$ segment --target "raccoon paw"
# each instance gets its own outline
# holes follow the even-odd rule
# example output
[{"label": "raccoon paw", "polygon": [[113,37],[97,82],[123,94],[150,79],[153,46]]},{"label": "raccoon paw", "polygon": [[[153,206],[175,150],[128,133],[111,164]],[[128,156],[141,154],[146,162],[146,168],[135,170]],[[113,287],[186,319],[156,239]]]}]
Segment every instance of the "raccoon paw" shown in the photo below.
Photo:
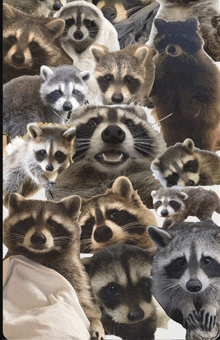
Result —
[{"label": "raccoon paw", "polygon": [[215,325],[216,323],[216,313],[215,309],[207,307],[205,308],[200,310],[199,316],[200,318],[200,324],[202,328],[206,331],[210,332]]},{"label": "raccoon paw", "polygon": [[194,310],[188,314],[184,320],[183,326],[187,329],[194,329],[200,327],[199,319],[199,315],[197,311],[195,310]]},{"label": "raccoon paw", "polygon": [[94,321],[90,323],[91,336],[91,340],[104,340],[105,333],[101,321],[97,320]]}]

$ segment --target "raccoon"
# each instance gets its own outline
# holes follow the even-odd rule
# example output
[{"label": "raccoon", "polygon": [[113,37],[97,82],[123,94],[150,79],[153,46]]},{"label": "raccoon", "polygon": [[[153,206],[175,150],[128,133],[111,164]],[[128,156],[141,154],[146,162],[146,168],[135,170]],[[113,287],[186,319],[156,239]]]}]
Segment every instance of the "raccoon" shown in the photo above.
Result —
[{"label": "raccoon", "polygon": [[170,222],[173,223],[183,222],[188,216],[196,216],[200,220],[211,220],[213,212],[215,211],[220,214],[220,198],[214,191],[210,190],[206,190],[201,187],[197,188],[186,188],[182,189],[172,188],[162,188],[157,191],[152,191],[153,202],[155,210],[158,215],[162,217],[166,217],[163,225],[163,229],[167,229],[168,225],[170,228]]},{"label": "raccoon", "polygon": [[188,339],[203,339],[212,340],[217,339],[220,334],[220,228],[210,220],[196,223],[182,222],[171,227],[168,232],[156,227],[148,227],[149,234],[157,246],[157,251],[154,257],[152,271],[153,280],[152,291],[155,297],[167,314],[175,321],[181,324],[187,329]]},{"label": "raccoon", "polygon": [[80,229],[77,221],[80,209],[81,202],[79,196],[72,196],[57,202],[34,200],[27,200],[17,193],[9,195],[9,214],[5,219],[3,223],[3,241],[8,250],[5,258],[15,255],[22,255],[45,266],[55,270],[67,279],[76,291],[80,303],[84,311],[90,322],[91,339],[98,340],[104,340],[104,332],[101,321],[101,313],[99,307],[95,302],[89,278],[80,260],[79,240],[80,238]]},{"label": "raccoon", "polygon": [[75,126],[68,127],[53,123],[48,124],[38,123],[29,123],[27,126],[27,134],[23,137],[17,137],[7,146],[6,150],[8,151],[3,160],[3,187],[4,205],[7,207],[9,196],[12,192],[17,192],[25,197],[32,194],[42,186],[51,193],[50,190],[54,183],[52,179],[69,165],[75,151],[74,144],[76,132]]},{"label": "raccoon", "polygon": [[53,68],[43,65],[40,69],[40,76],[22,76],[14,79],[7,83],[3,87],[3,132],[12,137],[19,135],[22,136],[26,133],[26,124],[38,121],[44,123],[54,122],[63,124],[73,110],[81,105],[85,102],[89,91],[86,83],[90,76],[90,71],[84,71],[80,72],[76,67],[66,65]]},{"label": "raccoon", "polygon": [[156,1],[154,0],[93,0],[93,4],[95,4],[103,13],[104,17],[114,24],[122,21],[127,19],[128,18],[133,14],[145,6],[146,6]]},{"label": "raccoon", "polygon": [[152,295],[150,274],[152,265],[152,257],[143,249],[131,245],[121,244],[116,244],[99,251],[91,257],[82,260],[90,277],[95,297],[100,307],[102,314],[102,321],[106,334],[113,334],[120,337],[125,340],[137,340],[146,339],[150,340],[154,339],[154,334],[160,322],[159,316],[162,322],[167,322],[167,316],[159,309],[156,301]]},{"label": "raccoon", "polygon": [[153,102],[148,98],[152,88],[155,75],[155,67],[152,58],[154,53],[152,48],[141,44],[136,43],[127,46],[122,50],[113,52],[109,52],[108,48],[102,45],[98,45],[96,44],[91,47],[91,51],[97,63],[94,71],[94,75],[99,85],[102,96],[102,100],[105,105],[120,104],[128,104],[132,102],[144,106],[153,107]]},{"label": "raccoon", "polygon": [[158,180],[155,179],[150,169],[151,162],[155,157],[165,150],[166,147],[161,135],[148,123],[146,113],[142,107],[125,106],[100,106],[86,105],[74,110],[68,122],[76,126],[76,153],[73,159],[75,163],[57,177],[53,192],[54,199],[57,200],[72,194],[77,194],[82,198],[87,199],[99,194],[103,194],[107,189],[111,187],[116,177],[123,175],[129,178],[133,186],[134,190],[137,190],[140,197],[143,202],[148,208],[152,208],[152,202],[151,191],[159,189],[161,186]]},{"label": "raccoon", "polygon": [[62,48],[61,43],[61,39],[65,26],[64,20],[60,19],[41,17],[36,17],[22,12],[7,4],[3,4],[3,82],[5,83],[16,77],[24,75],[39,75],[41,65],[54,66],[65,65],[72,65],[73,61]]},{"label": "raccoon", "polygon": [[154,244],[146,231],[146,227],[150,225],[157,225],[154,214],[144,205],[136,191],[135,192],[130,181],[126,176],[119,176],[114,182],[111,189],[107,189],[104,194],[97,195],[89,199],[82,199],[81,213],[79,217],[79,224],[82,230],[81,237],[81,252],[89,252],[94,253],[104,248],[116,243],[124,243],[138,246],[145,249],[153,254],[155,250]]},{"label": "raccoon", "polygon": [[216,185],[220,184],[220,157],[216,154],[212,152],[196,148],[193,141],[188,138],[182,143],[177,143],[173,146],[171,146],[154,160],[151,165],[151,169],[160,182],[165,187],[171,187],[175,185],[180,186]]},{"label": "raccoon", "polygon": [[[196,18],[192,18],[185,21],[173,21],[167,22],[161,19],[155,19],[154,22],[158,32],[154,40],[154,46],[157,52],[156,56],[153,59],[156,65],[154,85],[150,96],[155,106],[153,114],[160,123],[161,127],[161,132],[168,147],[178,142],[182,142],[187,138],[192,138],[197,147],[211,151],[216,151],[218,143],[220,139],[220,71],[213,61],[204,51],[202,47],[203,42],[198,32],[198,22]],[[168,119],[162,119],[169,115]]]},{"label": "raccoon", "polygon": [[[174,20],[186,20],[192,17],[196,17],[199,22],[199,33],[202,37],[204,41],[204,49],[212,59],[216,61],[220,61],[220,13],[219,0],[157,0],[160,4],[156,17],[162,19],[169,21]],[[149,39],[146,43],[151,46],[153,45],[153,41],[157,33],[157,29],[153,23]]]},{"label": "raccoon", "polygon": [[66,4],[66,0],[15,0],[4,0],[4,3],[6,3],[25,13],[30,14],[37,16],[47,16],[45,17],[51,16],[57,11],[64,5]]}]

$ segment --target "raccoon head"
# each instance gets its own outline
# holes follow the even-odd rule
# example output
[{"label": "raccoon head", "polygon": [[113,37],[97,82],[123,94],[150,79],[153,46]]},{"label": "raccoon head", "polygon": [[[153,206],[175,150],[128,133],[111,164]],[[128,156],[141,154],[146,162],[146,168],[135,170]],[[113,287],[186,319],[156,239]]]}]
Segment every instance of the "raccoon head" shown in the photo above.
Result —
[{"label": "raccoon head", "polygon": [[47,6],[46,7],[46,8],[53,12],[55,12],[59,10],[66,4],[66,0],[45,0],[47,1],[43,0],[44,1],[40,0],[38,1],[42,4],[41,5]]},{"label": "raccoon head", "polygon": [[152,190],[151,195],[153,199],[153,204],[157,214],[162,217],[167,217],[174,216],[182,211],[184,211],[185,207],[184,201],[188,198],[187,194],[177,189],[170,189],[162,188],[157,191],[153,191]]},{"label": "raccoon head", "polygon": [[203,42],[201,37],[198,32],[199,27],[197,18],[193,17],[184,21],[167,21],[162,19],[156,18],[154,22],[155,26],[157,30],[157,34],[154,39],[154,46],[156,50],[160,55],[165,54],[165,55],[173,58],[183,56],[187,57],[188,54],[194,53],[201,49]]},{"label": "raccoon head", "polygon": [[182,143],[177,143],[173,146],[170,146],[164,153],[159,156],[153,161],[151,165],[151,169],[154,173],[156,177],[164,187],[181,186],[195,186],[199,184],[200,178],[200,165],[199,160],[195,151],[195,146],[192,140],[188,138]]},{"label": "raccoon head", "polygon": [[89,78],[91,73],[88,71],[83,71],[81,72],[76,68],[72,66],[60,66],[55,68],[51,68],[47,66],[43,65],[40,70],[40,74],[44,82],[41,86],[40,91],[41,96],[43,103],[47,106],[49,106],[58,113],[67,112],[71,112],[78,107],[84,103],[87,95],[89,91],[86,83]]},{"label": "raccoon head", "polygon": [[64,169],[69,165],[70,161],[74,152],[74,144],[76,131],[75,126],[68,128],[68,127],[53,123],[48,124],[36,123],[29,123],[27,126],[27,134],[29,137],[29,147],[33,155],[35,160],[42,170],[49,173],[55,172],[59,170]]},{"label": "raccoon head", "polygon": [[[164,148],[165,144],[160,134],[151,127],[146,118],[146,113],[141,107],[125,106],[97,106],[87,105],[76,109],[70,118],[69,122],[76,126],[76,153],[74,157],[74,161],[83,160],[84,164],[98,171],[111,174],[115,177],[123,170],[127,169],[131,166],[134,166],[135,162],[139,163],[143,161],[151,160],[154,154],[158,154],[159,149]],[[153,142],[157,139],[157,143]]]},{"label": "raccoon head", "polygon": [[111,189],[107,189],[104,194],[97,195],[89,199],[83,199],[82,204],[81,213],[79,219],[79,223],[82,229],[81,238],[81,252],[91,252],[93,253],[114,243],[123,243],[132,244],[146,249],[153,254],[155,248],[153,243],[149,241],[149,237],[146,231],[146,227],[149,225],[156,225],[156,220],[153,213],[143,204],[138,194],[134,190],[130,181],[126,176],[119,176],[114,182]]},{"label": "raccoon head", "polygon": [[27,199],[23,198],[20,194],[14,193],[10,195],[8,204],[9,214],[5,219],[3,225],[3,242],[8,249],[9,253],[19,255],[31,253],[39,255],[51,252],[56,252],[60,254],[69,252],[73,247],[73,243],[78,249],[79,245],[80,230],[77,221],[81,202],[79,196],[70,196],[58,202]]},{"label": "raccoon head", "polygon": [[89,47],[94,41],[99,33],[103,18],[102,11],[98,10],[96,6],[92,4],[88,3],[83,4],[82,2],[74,1],[64,6],[60,11],[55,14],[55,17],[61,18],[65,20],[65,28],[62,40],[64,48],[68,50],[68,48],[73,48],[76,53],[81,53]]}]

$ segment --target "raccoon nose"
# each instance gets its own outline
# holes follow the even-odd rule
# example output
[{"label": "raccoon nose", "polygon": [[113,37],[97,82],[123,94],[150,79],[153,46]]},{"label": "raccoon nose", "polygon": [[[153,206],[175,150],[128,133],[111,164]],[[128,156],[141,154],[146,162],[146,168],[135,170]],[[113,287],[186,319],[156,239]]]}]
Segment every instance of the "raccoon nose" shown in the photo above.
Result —
[{"label": "raccoon nose", "polygon": [[169,45],[167,48],[168,53],[173,54],[176,52],[176,47],[173,45]]},{"label": "raccoon nose", "polygon": [[48,165],[45,167],[46,171],[53,171],[54,169],[53,165]]},{"label": "raccoon nose", "polygon": [[32,241],[30,242],[36,245],[38,244],[39,245],[45,244],[46,242],[46,238],[44,234],[40,232],[35,232],[31,237],[30,241]]},{"label": "raccoon nose", "polygon": [[187,282],[186,286],[187,290],[189,290],[191,292],[199,292],[202,288],[202,283],[197,279],[191,279]]},{"label": "raccoon nose", "polygon": [[72,104],[69,102],[65,102],[63,105],[63,107],[64,111],[68,111],[72,110]]},{"label": "raccoon nose", "polygon": [[111,99],[113,103],[119,104],[123,102],[124,98],[122,94],[114,94]]},{"label": "raccoon nose", "polygon": [[112,231],[109,227],[105,226],[102,226],[95,230],[94,234],[94,238],[96,242],[105,242],[109,240],[109,238],[110,240],[113,234]]},{"label": "raccoon nose", "polygon": [[140,308],[137,309],[129,311],[128,315],[127,316],[128,320],[131,321],[137,321],[143,319],[144,315],[144,311]]},{"label": "raccoon nose", "polygon": [[61,7],[64,7],[60,4],[58,3],[53,5],[53,9],[54,11],[58,11]]},{"label": "raccoon nose", "polygon": [[196,185],[194,181],[193,180],[189,180],[186,184],[186,186],[195,186]]},{"label": "raccoon nose", "polygon": [[107,143],[116,144],[121,143],[124,141],[125,137],[125,133],[119,126],[115,125],[110,125],[103,130],[101,136],[102,136],[102,140]]},{"label": "raccoon nose", "polygon": [[25,59],[23,54],[21,52],[17,52],[13,54],[12,57],[12,61],[16,64],[20,65],[24,63]]},{"label": "raccoon nose", "polygon": [[73,35],[76,40],[81,40],[83,37],[83,33],[80,31],[76,31]]},{"label": "raccoon nose", "polygon": [[167,209],[163,209],[161,212],[161,215],[164,217],[168,216],[168,210]]},{"label": "raccoon nose", "polygon": [[117,14],[117,12],[115,8],[110,6],[105,6],[100,10],[102,11],[104,16],[107,20],[111,21],[116,18]]}]

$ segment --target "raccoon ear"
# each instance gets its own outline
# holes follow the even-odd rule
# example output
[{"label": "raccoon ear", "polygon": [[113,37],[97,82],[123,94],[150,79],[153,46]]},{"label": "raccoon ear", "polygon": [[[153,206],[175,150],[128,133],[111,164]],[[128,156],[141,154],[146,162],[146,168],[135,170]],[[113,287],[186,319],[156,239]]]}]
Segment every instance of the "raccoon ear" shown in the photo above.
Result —
[{"label": "raccoon ear", "polygon": [[157,192],[158,191],[154,190],[152,191],[151,192],[151,196],[154,198],[156,196]]},{"label": "raccoon ear", "polygon": [[184,192],[180,192],[180,195],[183,200],[186,200],[188,197],[189,196],[185,193]]},{"label": "raccoon ear", "polygon": [[62,204],[64,208],[68,213],[70,216],[76,220],[77,220],[80,212],[81,206],[81,199],[80,197],[76,195],[72,195],[62,199],[62,200],[56,203],[61,204]]},{"label": "raccoon ear", "polygon": [[14,213],[20,209],[20,207],[21,203],[25,201],[25,198],[21,195],[17,193],[14,193],[10,194],[8,202],[8,207],[9,215],[13,214]]},{"label": "raccoon ear", "polygon": [[46,81],[54,75],[53,70],[49,67],[45,65],[42,65],[40,68],[40,75],[43,80]]},{"label": "raccoon ear", "polygon": [[141,64],[145,62],[148,52],[148,48],[147,46],[144,46],[140,47],[136,50],[135,55],[135,56],[138,60],[139,64]]},{"label": "raccoon ear", "polygon": [[109,51],[109,50],[106,46],[97,44],[93,44],[90,48],[90,52],[92,53],[94,57],[96,62],[99,63],[103,56],[105,56]]},{"label": "raccoon ear", "polygon": [[80,259],[84,266],[88,274],[90,270],[92,256],[88,256],[90,257],[84,257]]},{"label": "raccoon ear", "polygon": [[196,32],[199,28],[199,23],[196,17],[192,17],[188,19],[184,22],[187,24],[187,29],[186,27],[187,31],[189,31]]},{"label": "raccoon ear", "polygon": [[79,75],[85,82],[88,81],[91,76],[91,72],[89,71],[83,71],[82,72],[81,71]]},{"label": "raccoon ear", "polygon": [[39,127],[37,123],[29,123],[27,126],[27,130],[31,138],[33,139],[41,135],[42,135],[42,131],[40,127]]},{"label": "raccoon ear", "polygon": [[9,20],[16,17],[17,12],[20,12],[14,8],[15,7],[9,5],[5,3],[3,3],[3,20]]},{"label": "raccoon ear", "polygon": [[66,141],[71,142],[74,138],[76,135],[76,128],[77,127],[73,126],[71,127],[63,133],[63,136],[68,140]]},{"label": "raccoon ear", "polygon": [[151,164],[151,168],[152,170],[155,169],[160,169],[160,161],[157,157]]},{"label": "raccoon ear", "polygon": [[124,176],[119,176],[121,177],[117,177],[113,184],[111,189],[114,194],[117,194],[126,199],[129,200],[132,198],[132,195],[134,191],[132,184],[128,178]]},{"label": "raccoon ear", "polygon": [[45,26],[50,33],[53,37],[53,41],[55,39],[63,33],[65,27],[65,23],[64,19],[59,18],[57,19],[54,18],[54,19],[49,22],[50,23],[45,24]]},{"label": "raccoon ear", "polygon": [[164,28],[167,24],[167,21],[162,19],[156,18],[154,20],[154,24],[159,34],[159,32],[164,32]]},{"label": "raccoon ear", "polygon": [[164,247],[170,242],[172,238],[170,234],[164,230],[163,230],[160,228],[153,226],[148,226],[147,229],[147,231],[149,235],[156,245],[158,249]]},{"label": "raccoon ear", "polygon": [[193,153],[195,148],[195,146],[193,140],[189,138],[187,138],[187,140],[186,138],[182,144],[182,146],[190,151],[190,153]]}]

